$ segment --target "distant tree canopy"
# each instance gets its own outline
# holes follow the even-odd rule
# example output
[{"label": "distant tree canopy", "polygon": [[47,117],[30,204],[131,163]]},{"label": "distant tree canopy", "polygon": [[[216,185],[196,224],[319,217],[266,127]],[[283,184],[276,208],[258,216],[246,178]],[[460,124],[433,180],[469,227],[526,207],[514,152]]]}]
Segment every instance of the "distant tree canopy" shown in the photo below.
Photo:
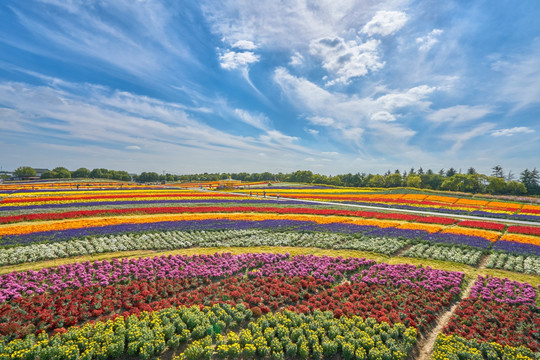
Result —
[{"label": "distant tree canopy", "polygon": [[[160,174],[154,172],[145,172],[133,176],[133,180],[141,183],[156,182],[197,182],[216,181],[230,178],[247,182],[272,181],[283,181],[337,186],[360,187],[384,187],[389,188],[406,186],[411,188],[456,191],[472,193],[506,194],[517,195],[540,195],[540,174],[536,167],[532,170],[526,169],[519,175],[519,181],[514,180],[514,176],[510,171],[506,177],[501,165],[493,166],[490,176],[478,173],[472,166],[463,174],[452,168],[435,171],[431,169],[425,170],[421,167],[416,170],[412,168],[402,173],[397,168],[394,172],[388,171],[384,175],[360,173],[353,174],[327,175],[316,174],[309,170],[299,170],[288,174],[267,172],[259,173],[209,173],[182,175]],[[96,168],[92,170],[81,168],[71,172],[63,167],[58,167],[40,176],[44,179],[59,178],[81,178],[108,179],[124,181],[132,181],[132,176],[125,171],[110,170],[103,168]],[[17,169],[14,174],[19,177],[27,177],[36,176],[33,168],[24,166]]]},{"label": "distant tree canopy", "polygon": [[37,176],[36,170],[31,167],[27,166],[21,166],[14,171],[14,176],[21,178],[33,177]]}]

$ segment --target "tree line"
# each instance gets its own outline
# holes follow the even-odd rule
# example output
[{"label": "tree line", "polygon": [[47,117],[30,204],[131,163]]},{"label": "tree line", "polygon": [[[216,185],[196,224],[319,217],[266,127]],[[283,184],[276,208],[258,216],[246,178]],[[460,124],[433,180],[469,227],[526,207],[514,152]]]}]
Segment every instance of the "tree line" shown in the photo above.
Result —
[{"label": "tree line", "polygon": [[[453,168],[446,170],[442,169],[436,172],[429,169],[425,171],[421,168],[417,169],[412,168],[408,171],[401,171],[397,168],[394,172],[388,171],[384,174],[351,173],[332,176],[317,174],[307,170],[301,170],[290,173],[249,173],[245,172],[235,173],[208,173],[184,175],[160,174],[153,172],[144,172],[132,176],[134,181],[143,183],[156,182],[195,182],[216,181],[230,178],[247,182],[268,181],[297,182],[311,184],[354,187],[376,187],[391,188],[403,186],[422,189],[457,191],[473,193],[507,194],[512,195],[540,195],[540,173],[535,167],[533,170],[525,169],[518,177],[510,171],[506,175],[501,166],[497,165],[493,167],[490,175],[481,174],[471,167],[464,173]],[[74,171],[70,171],[63,167],[58,167],[41,175],[41,179],[63,179],[76,178],[107,179],[126,181],[130,181],[132,177],[125,171],[110,170],[102,168],[92,169],[80,168]],[[20,167],[13,173],[17,177],[36,177],[36,171],[30,167]]]}]

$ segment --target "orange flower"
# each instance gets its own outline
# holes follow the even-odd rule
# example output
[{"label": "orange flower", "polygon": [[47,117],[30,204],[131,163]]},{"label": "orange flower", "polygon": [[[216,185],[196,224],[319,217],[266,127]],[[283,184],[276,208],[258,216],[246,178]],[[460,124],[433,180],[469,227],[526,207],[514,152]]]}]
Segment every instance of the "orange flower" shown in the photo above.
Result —
[{"label": "orange flower", "polygon": [[501,240],[506,241],[512,241],[521,243],[537,245],[540,246],[540,237],[534,236],[516,234],[506,233],[501,239]]},{"label": "orange flower", "polygon": [[438,232],[444,228],[444,226],[437,225],[431,224],[411,223],[406,223],[401,225],[400,224],[399,228],[404,229],[418,230],[422,230],[427,231],[431,233],[434,233]]},{"label": "orange flower", "polygon": [[457,226],[446,229],[441,232],[444,233],[449,233],[461,235],[476,236],[482,237],[489,240],[494,242],[494,241],[498,240],[502,233],[491,231],[483,230],[468,228],[464,228]]}]

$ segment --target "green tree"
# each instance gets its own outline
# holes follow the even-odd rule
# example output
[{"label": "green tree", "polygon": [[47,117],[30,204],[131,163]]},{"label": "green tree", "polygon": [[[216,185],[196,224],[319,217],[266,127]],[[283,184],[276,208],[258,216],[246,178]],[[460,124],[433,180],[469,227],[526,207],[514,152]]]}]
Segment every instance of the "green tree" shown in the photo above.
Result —
[{"label": "green tree", "polygon": [[90,173],[90,178],[97,179],[101,178],[102,179],[108,179],[109,177],[109,170],[102,168],[94,168]]},{"label": "green tree", "polygon": [[32,167],[26,166],[22,166],[18,168],[14,171],[14,172],[15,177],[25,178],[30,177],[34,177],[38,174],[36,172]]},{"label": "green tree", "polygon": [[472,175],[477,174],[477,173],[474,167],[470,167],[467,171],[467,175]]},{"label": "green tree", "polygon": [[67,179],[71,178],[71,172],[67,169],[64,167],[55,167],[51,172],[55,175],[52,177],[56,178],[61,179]]},{"label": "green tree", "polygon": [[303,170],[305,171],[297,171],[291,174],[289,178],[289,181],[295,182],[306,183],[312,183],[313,178],[313,174],[312,172],[308,170]]},{"label": "green tree", "polygon": [[489,182],[486,188],[486,191],[491,194],[504,194],[506,191],[506,183],[504,179],[504,178],[493,176],[491,176],[487,178]]},{"label": "green tree", "polygon": [[79,168],[71,173],[71,177],[74,178],[88,178],[90,175],[90,170],[86,168]]},{"label": "green tree", "polygon": [[451,167],[450,169],[446,171],[446,177],[449,178],[453,176],[457,173],[455,169]]},{"label": "green tree", "polygon": [[523,183],[516,181],[512,180],[507,182],[506,187],[506,191],[508,194],[517,195],[523,195],[527,193],[527,189]]},{"label": "green tree", "polygon": [[383,187],[386,185],[385,178],[381,175],[378,174],[371,177],[367,185],[370,187]]},{"label": "green tree", "polygon": [[417,175],[409,175],[407,179],[407,187],[420,188],[422,184],[421,176]]},{"label": "green tree", "polygon": [[475,173],[473,174],[467,174],[463,180],[462,191],[466,192],[475,193],[483,192],[484,188],[483,182],[487,180],[486,176]]},{"label": "green tree", "polygon": [[492,168],[492,177],[504,178],[504,174],[503,169],[500,165],[497,165]]},{"label": "green tree", "polygon": [[387,187],[398,187],[402,185],[402,178],[400,174],[398,173],[392,173],[394,174],[390,174],[385,177],[385,182]]},{"label": "green tree", "polygon": [[144,172],[140,174],[138,178],[138,181],[143,182],[155,182],[159,181],[160,175],[155,172]]},{"label": "green tree", "polygon": [[527,193],[531,195],[540,194],[540,175],[537,169],[535,167],[532,171],[525,169],[521,174],[520,179],[522,183],[523,183],[527,190]]}]

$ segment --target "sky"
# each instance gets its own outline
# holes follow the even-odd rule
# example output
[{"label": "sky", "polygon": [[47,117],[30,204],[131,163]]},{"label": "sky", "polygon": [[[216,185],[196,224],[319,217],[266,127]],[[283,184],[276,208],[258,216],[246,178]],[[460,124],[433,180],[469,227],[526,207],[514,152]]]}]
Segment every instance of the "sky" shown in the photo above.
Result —
[{"label": "sky", "polygon": [[452,167],[465,172],[470,166],[487,175],[496,164],[517,175],[526,168],[540,167],[540,21],[540,0],[475,0],[387,0],[189,1],[131,0],[3,0],[0,4],[0,169],[10,171],[22,165],[50,169],[61,165],[73,171],[79,167],[180,174],[211,172],[289,172],[307,170],[326,175],[363,172],[372,173],[418,168],[438,170]]}]

